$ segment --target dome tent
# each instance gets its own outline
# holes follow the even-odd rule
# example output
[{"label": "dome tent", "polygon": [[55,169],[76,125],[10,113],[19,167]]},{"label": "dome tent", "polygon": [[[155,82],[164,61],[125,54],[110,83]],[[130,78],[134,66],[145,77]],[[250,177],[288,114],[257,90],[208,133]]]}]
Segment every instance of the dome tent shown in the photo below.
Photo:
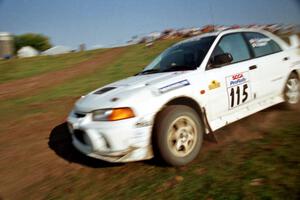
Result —
[{"label": "dome tent", "polygon": [[57,55],[71,52],[71,49],[67,47],[63,46],[55,46],[42,52],[42,55]]},{"label": "dome tent", "polygon": [[38,55],[40,53],[37,50],[30,46],[24,46],[26,47],[21,47],[23,48],[19,49],[17,53],[18,57],[22,58],[29,57],[33,57]]}]

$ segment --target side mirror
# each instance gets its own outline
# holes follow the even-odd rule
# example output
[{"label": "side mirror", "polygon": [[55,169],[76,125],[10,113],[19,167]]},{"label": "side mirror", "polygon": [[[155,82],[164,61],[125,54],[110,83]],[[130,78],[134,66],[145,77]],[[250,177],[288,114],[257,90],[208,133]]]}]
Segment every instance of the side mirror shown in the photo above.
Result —
[{"label": "side mirror", "polygon": [[225,53],[217,55],[213,57],[212,56],[210,63],[212,67],[218,67],[222,65],[231,63],[233,60],[232,55],[229,53]]}]

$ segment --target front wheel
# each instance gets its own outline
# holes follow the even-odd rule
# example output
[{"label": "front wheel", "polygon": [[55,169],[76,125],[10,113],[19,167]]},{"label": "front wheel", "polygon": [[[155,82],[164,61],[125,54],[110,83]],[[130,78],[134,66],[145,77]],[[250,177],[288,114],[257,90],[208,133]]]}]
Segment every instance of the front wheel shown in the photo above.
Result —
[{"label": "front wheel", "polygon": [[160,157],[168,164],[175,166],[181,166],[186,164],[190,162],[195,159],[199,152],[202,145],[203,137],[203,130],[201,122],[199,117],[197,113],[191,108],[187,106],[179,105],[172,105],[165,108],[159,115],[155,125],[154,138],[154,145]]},{"label": "front wheel", "polygon": [[285,103],[287,107],[292,109],[298,106],[300,99],[300,82],[298,77],[297,74],[293,73],[289,76],[289,77],[287,81],[285,86],[284,93]]}]

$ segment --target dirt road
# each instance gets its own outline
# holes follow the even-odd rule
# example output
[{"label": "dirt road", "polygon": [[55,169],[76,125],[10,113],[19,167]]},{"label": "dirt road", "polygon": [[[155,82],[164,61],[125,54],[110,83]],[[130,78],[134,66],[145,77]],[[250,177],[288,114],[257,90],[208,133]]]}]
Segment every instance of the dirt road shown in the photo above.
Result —
[{"label": "dirt road", "polygon": [[[53,102],[47,105],[49,112],[21,120],[12,121],[1,127],[6,129],[6,133],[0,135],[0,180],[1,184],[0,189],[0,195],[5,199],[24,199],[24,197],[35,199],[45,198],[45,194],[50,194],[54,192],[56,187],[60,187],[66,184],[72,184],[74,177],[80,177],[80,184],[86,184],[92,179],[102,182],[110,178],[112,174],[116,174],[121,172],[126,174],[132,179],[144,170],[150,167],[159,167],[161,166],[153,161],[146,161],[124,164],[111,164],[83,156],[74,149],[71,144],[71,139],[66,126],[65,119],[66,115],[73,105],[74,99],[61,99],[64,103],[64,107],[56,107],[60,102]],[[281,120],[280,117],[283,112],[291,112],[291,116],[297,116],[299,117],[292,119],[300,121],[299,114],[300,110],[294,111],[284,111],[281,106],[275,106],[231,125],[216,132],[219,141],[217,144],[206,141],[197,161],[204,154],[208,151],[219,149],[233,142],[238,142],[258,139],[262,137]],[[114,182],[111,186],[111,190],[122,185],[124,180]],[[65,192],[72,192],[72,188],[70,185],[70,191]],[[263,118],[264,123],[261,122]]]},{"label": "dirt road", "polygon": [[3,99],[12,97],[17,96],[22,96],[35,93],[39,90],[43,88],[60,84],[67,80],[79,75],[88,74],[92,72],[97,69],[98,69],[107,64],[118,57],[124,50],[124,48],[114,48],[100,54],[96,57],[92,59],[79,63],[69,68],[62,70],[31,77],[9,82],[7,83],[0,84],[0,100]]},{"label": "dirt road", "polygon": [[[11,119],[4,121],[0,124],[0,199],[52,199],[56,196],[60,197],[62,189],[72,199],[95,199],[94,193],[89,191],[97,191],[100,186],[104,189],[103,193],[111,193],[117,191],[129,182],[133,182],[139,177],[148,172],[152,175],[153,171],[167,171],[175,174],[179,171],[187,169],[200,161],[207,152],[220,150],[233,143],[245,142],[262,138],[284,121],[291,121],[300,122],[300,109],[293,111],[288,111],[279,105],[268,109],[221,129],[216,132],[218,143],[214,143],[206,141],[198,157],[191,165],[181,168],[165,168],[154,160],[122,164],[112,164],[86,157],[76,151],[71,144],[71,139],[66,126],[65,120],[68,112],[72,109],[75,99],[66,98],[48,102],[41,102],[34,105],[35,110],[41,109],[46,111],[42,113],[32,114],[26,117]],[[63,70],[7,83],[0,85],[0,99],[23,96],[36,93],[40,90],[60,83],[84,73],[90,73],[119,56],[123,49],[119,48],[110,50],[93,59]],[[112,177],[119,177],[111,182]]]}]

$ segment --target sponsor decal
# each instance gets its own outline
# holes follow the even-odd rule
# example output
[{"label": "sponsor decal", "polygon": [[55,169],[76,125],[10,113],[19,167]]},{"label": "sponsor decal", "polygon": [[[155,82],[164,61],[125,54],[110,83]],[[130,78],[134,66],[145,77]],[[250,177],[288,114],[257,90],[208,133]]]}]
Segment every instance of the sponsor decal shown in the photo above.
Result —
[{"label": "sponsor decal", "polygon": [[151,126],[152,124],[152,122],[148,121],[140,121],[142,122],[137,122],[136,125],[136,127],[140,128],[143,127]]},{"label": "sponsor decal", "polygon": [[227,90],[229,106],[229,109],[231,109],[238,106],[243,104],[251,100],[251,92],[250,83],[249,72],[240,72],[242,73],[237,73],[230,76],[226,77]]},{"label": "sponsor decal", "polygon": [[219,84],[221,83],[215,80],[214,80],[210,83],[209,88],[209,90],[212,90],[220,87],[221,85]]},{"label": "sponsor decal", "polygon": [[266,46],[271,39],[269,38],[252,38],[254,39],[250,39],[249,41],[253,48]]},{"label": "sponsor decal", "polygon": [[249,77],[248,72],[242,72],[244,73],[239,73],[226,77],[227,87],[231,87],[242,84],[249,81]]},{"label": "sponsor decal", "polygon": [[169,85],[165,86],[161,88],[159,88],[159,92],[161,93],[165,93],[170,91],[173,90],[189,85],[191,84],[187,81],[189,80],[181,80],[183,81],[176,82]]}]

